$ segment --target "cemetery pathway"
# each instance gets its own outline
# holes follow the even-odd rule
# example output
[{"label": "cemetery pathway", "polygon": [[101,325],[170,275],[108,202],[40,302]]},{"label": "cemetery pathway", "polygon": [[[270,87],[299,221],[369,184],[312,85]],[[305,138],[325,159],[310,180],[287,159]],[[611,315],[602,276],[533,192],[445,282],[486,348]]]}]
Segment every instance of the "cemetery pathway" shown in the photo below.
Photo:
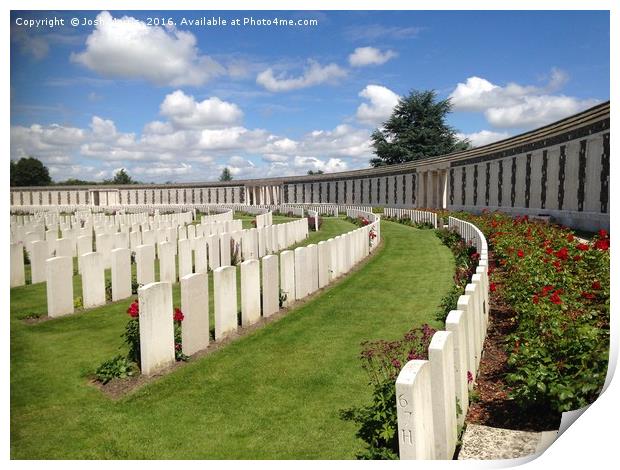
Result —
[{"label": "cemetery pathway", "polygon": [[87,378],[102,361],[125,351],[120,336],[127,320],[126,309],[129,302],[113,304],[79,315],[29,326],[18,318],[45,303],[45,297],[11,292],[11,457],[15,459],[87,458],[136,459],[208,458],[285,459],[353,459],[363,443],[355,437],[355,424],[339,419],[339,410],[368,402],[371,393],[358,357],[362,340],[397,339],[411,327],[424,323],[439,326],[434,319],[436,307],[451,285],[454,265],[452,255],[429,230],[420,230],[389,222],[382,222],[383,248],[365,267],[278,321],[271,324],[115,402],[87,383]]}]

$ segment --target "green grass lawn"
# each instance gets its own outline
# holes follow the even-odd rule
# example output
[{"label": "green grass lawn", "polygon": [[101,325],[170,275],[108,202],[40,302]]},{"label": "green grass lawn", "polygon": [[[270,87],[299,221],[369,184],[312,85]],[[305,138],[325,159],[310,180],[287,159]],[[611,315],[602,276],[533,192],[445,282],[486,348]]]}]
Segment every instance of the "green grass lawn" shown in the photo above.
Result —
[{"label": "green grass lawn", "polygon": [[[338,410],[367,402],[370,392],[358,358],[361,340],[396,339],[412,326],[433,321],[435,308],[452,283],[453,258],[431,231],[418,230],[385,221],[382,226],[383,247],[366,266],[278,321],[271,323],[218,351],[186,365],[116,402],[88,384],[88,377],[102,361],[124,350],[120,336],[128,318],[125,312],[129,301],[120,302],[65,318],[29,325],[18,319],[31,310],[45,310],[45,284],[11,289],[11,457],[16,459],[85,458],[271,458],[275,459],[298,458],[351,459],[363,444],[355,436],[355,425],[338,419]],[[329,238],[328,225],[313,236]],[[346,221],[333,219],[333,223],[350,225]],[[344,228],[330,227],[335,232]]]}]

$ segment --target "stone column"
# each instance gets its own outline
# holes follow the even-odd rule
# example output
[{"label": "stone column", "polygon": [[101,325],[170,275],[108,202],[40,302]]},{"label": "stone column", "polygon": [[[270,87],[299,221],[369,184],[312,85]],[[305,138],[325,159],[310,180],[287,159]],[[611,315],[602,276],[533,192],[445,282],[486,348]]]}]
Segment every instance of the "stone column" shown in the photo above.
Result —
[{"label": "stone column", "polygon": [[186,275],[180,279],[181,293],[181,309],[184,315],[184,319],[182,323],[182,347],[184,354],[191,355],[198,351],[205,349],[209,343],[209,295],[208,274],[206,272]]},{"label": "stone column", "polygon": [[175,353],[172,296],[172,287],[170,283],[165,282],[149,283],[138,289],[140,334],[141,372],[145,375],[151,375],[175,363]]},{"label": "stone column", "polygon": [[50,258],[46,260],[46,276],[47,282],[46,286],[47,296],[47,308],[49,317],[58,317],[74,313],[73,284],[73,258],[68,256],[58,257]]},{"label": "stone column", "polygon": [[237,330],[237,298],[236,267],[234,266],[216,268],[213,272],[214,274],[214,295],[215,317],[215,339],[219,340],[232,333]]},{"label": "stone column", "polygon": [[279,308],[279,276],[278,255],[269,255],[262,258],[262,281],[263,299],[262,304],[263,316],[266,317],[278,312]]},{"label": "stone column", "polygon": [[258,260],[247,260],[241,263],[241,302],[242,326],[246,327],[259,321],[261,315],[260,286],[260,266]]},{"label": "stone column", "polygon": [[117,248],[111,251],[111,264],[112,300],[115,301],[131,297],[132,293],[131,272],[131,252],[129,248]]}]

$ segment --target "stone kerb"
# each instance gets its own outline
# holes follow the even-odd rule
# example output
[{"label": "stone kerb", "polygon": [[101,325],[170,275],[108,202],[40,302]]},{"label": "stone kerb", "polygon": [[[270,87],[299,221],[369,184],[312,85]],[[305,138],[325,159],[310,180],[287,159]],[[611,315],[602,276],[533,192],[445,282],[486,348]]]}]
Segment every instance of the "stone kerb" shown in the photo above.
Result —
[{"label": "stone kerb", "polygon": [[287,307],[295,301],[296,297],[296,292],[295,288],[296,284],[295,277],[295,254],[293,251],[285,250],[280,253],[280,279],[281,289],[286,298],[284,299],[283,306]]},{"label": "stone kerb", "polygon": [[258,260],[246,260],[241,263],[241,304],[242,326],[246,327],[259,321],[261,315],[260,284],[260,265]]},{"label": "stone kerb", "polygon": [[445,460],[451,459],[456,447],[457,435],[454,357],[453,337],[451,332],[445,331],[439,331],[434,334],[429,347],[429,361],[431,365],[431,384],[433,419],[434,426],[435,458]]},{"label": "stone kerb", "polygon": [[136,247],[136,278],[138,283],[143,285],[155,282],[155,271],[154,267],[155,257],[155,247],[152,245],[148,245],[140,245]]},{"label": "stone kerb", "polygon": [[184,319],[181,325],[182,331],[182,343],[183,353],[187,355],[191,355],[198,351],[205,349],[209,344],[209,297],[208,274],[205,272],[201,273],[189,274],[181,278],[180,282],[181,294],[181,309],[184,315]]},{"label": "stone kerb", "polygon": [[172,298],[172,287],[170,283],[164,282],[156,282],[138,288],[140,337],[141,371],[144,375],[152,375],[175,363],[174,334]]},{"label": "stone kerb", "polygon": [[263,316],[266,317],[270,316],[279,311],[279,270],[278,255],[268,255],[262,258],[262,293],[263,291],[262,306]]},{"label": "stone kerb", "polygon": [[237,330],[237,297],[236,270],[236,266],[230,266],[217,268],[213,271],[214,279],[214,295],[215,317],[215,339],[219,340],[232,333]]},{"label": "stone kerb", "polygon": [[98,252],[91,252],[81,256],[82,274],[82,286],[83,308],[91,308],[106,304],[105,291],[105,283],[103,257],[102,253]]},{"label": "stone kerb", "polygon": [[111,251],[111,265],[112,301],[116,301],[130,297],[132,294],[131,271],[131,250],[128,248],[117,248]]},{"label": "stone kerb", "polygon": [[73,259],[70,255],[46,259],[46,274],[47,282],[46,286],[47,298],[47,309],[49,317],[58,317],[74,313],[73,284],[72,280],[73,276]]},{"label": "stone kerb", "polygon": [[409,362],[402,368],[396,381],[396,405],[397,409],[399,453],[401,460],[420,459],[435,459],[435,448],[433,440],[434,432],[431,387],[431,367],[429,361],[414,360]]}]

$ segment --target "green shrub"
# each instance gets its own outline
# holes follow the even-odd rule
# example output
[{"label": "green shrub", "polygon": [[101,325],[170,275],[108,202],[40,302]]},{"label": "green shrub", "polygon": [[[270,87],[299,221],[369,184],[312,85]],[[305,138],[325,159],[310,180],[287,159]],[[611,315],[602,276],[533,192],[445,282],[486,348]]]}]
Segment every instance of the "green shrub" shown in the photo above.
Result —
[{"label": "green shrub", "polygon": [[114,378],[125,378],[134,375],[134,366],[127,358],[121,355],[118,355],[113,358],[102,363],[97,369],[95,373],[96,378],[104,384],[105,384]]}]

